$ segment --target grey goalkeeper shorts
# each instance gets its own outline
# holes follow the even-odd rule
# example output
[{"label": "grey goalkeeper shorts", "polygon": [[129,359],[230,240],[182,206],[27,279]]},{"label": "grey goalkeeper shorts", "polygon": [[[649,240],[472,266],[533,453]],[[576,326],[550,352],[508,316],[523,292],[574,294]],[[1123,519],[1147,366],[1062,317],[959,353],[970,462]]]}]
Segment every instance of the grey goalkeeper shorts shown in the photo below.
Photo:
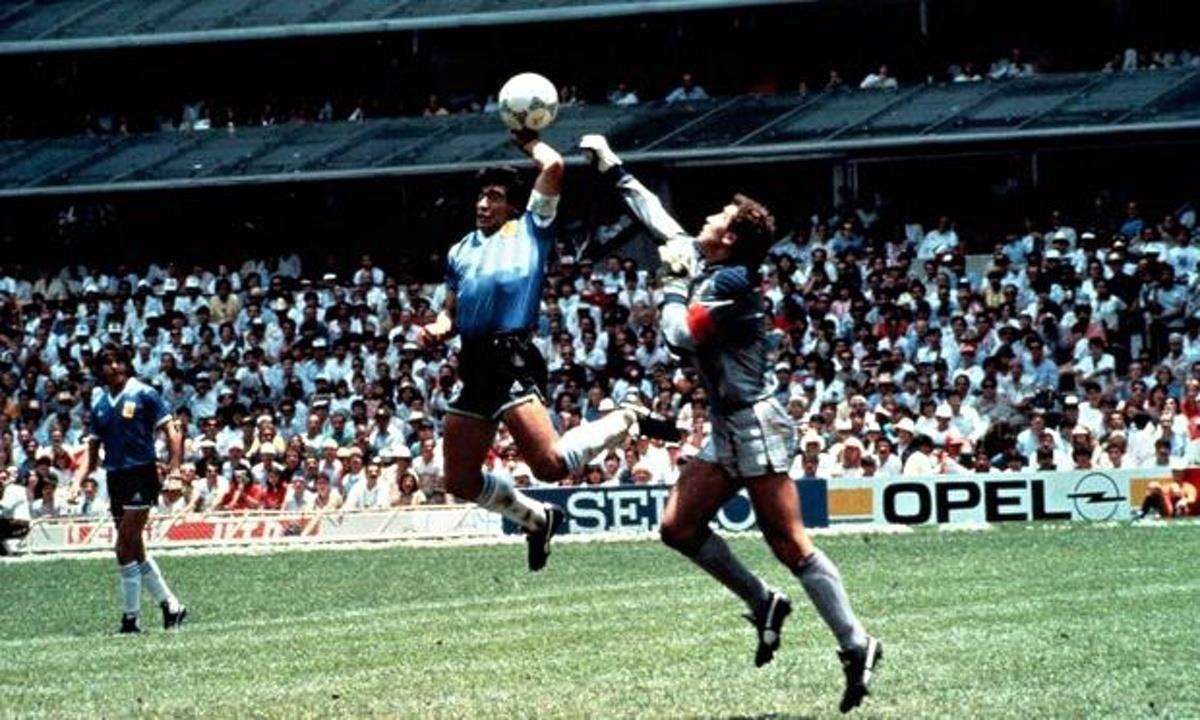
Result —
[{"label": "grey goalkeeper shorts", "polygon": [[797,441],[794,421],[774,398],[759,401],[752,406],[726,415],[714,412],[711,417],[712,435],[696,457],[702,461],[720,466],[736,478],[747,479],[771,474],[788,472],[794,455]]}]

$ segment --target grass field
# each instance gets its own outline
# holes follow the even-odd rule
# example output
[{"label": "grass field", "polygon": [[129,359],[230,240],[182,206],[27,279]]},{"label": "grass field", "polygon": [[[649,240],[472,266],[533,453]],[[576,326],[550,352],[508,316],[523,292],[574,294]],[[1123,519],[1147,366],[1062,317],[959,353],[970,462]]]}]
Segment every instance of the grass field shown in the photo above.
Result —
[{"label": "grass field", "polygon": [[[169,636],[160,630],[157,609],[146,606],[148,633],[138,637],[110,637],[118,621],[113,561],[73,560],[0,565],[0,717],[178,717],[802,717],[835,715],[842,682],[831,641],[797,584],[753,538],[735,539],[734,546],[798,602],[775,663],[759,671],[752,666],[753,634],[733,596],[655,542],[560,544],[544,574],[524,573],[523,545],[294,552],[263,556],[163,557],[164,572],[194,613],[184,631]],[[862,619],[888,643],[888,656],[861,716],[1107,716],[1200,717],[1200,646],[1194,619],[1200,596],[1200,525],[1152,528],[1015,528],[988,532],[824,537],[820,544],[840,565]]]}]

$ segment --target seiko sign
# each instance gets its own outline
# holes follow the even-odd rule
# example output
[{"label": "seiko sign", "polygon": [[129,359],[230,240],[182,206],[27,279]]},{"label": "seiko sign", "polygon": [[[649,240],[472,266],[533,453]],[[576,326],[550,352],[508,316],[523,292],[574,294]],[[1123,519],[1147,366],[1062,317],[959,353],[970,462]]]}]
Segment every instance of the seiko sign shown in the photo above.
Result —
[{"label": "seiko sign", "polygon": [[[658,531],[672,487],[666,486],[634,486],[612,486],[532,489],[528,493],[539,500],[554,502],[565,509],[567,518],[563,533],[637,533]],[[731,532],[749,531],[756,527],[756,519],[745,490],[734,495],[718,512],[712,522],[713,529]],[[803,520],[808,527],[824,527],[828,525],[826,482],[819,479],[795,483],[800,496]],[[505,520],[504,532],[517,532],[515,525]]]}]

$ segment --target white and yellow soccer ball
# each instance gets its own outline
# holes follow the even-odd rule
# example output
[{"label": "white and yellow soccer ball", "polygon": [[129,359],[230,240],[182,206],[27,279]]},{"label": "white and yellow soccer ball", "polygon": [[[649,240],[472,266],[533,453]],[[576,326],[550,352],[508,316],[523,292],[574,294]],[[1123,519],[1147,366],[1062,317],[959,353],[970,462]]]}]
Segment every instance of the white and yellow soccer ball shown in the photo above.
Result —
[{"label": "white and yellow soccer ball", "polygon": [[498,96],[499,115],[504,124],[511,130],[528,130],[539,131],[549,126],[555,119],[558,109],[558,95],[556,87],[547,78],[535,73],[521,73],[508,80],[501,89]]}]

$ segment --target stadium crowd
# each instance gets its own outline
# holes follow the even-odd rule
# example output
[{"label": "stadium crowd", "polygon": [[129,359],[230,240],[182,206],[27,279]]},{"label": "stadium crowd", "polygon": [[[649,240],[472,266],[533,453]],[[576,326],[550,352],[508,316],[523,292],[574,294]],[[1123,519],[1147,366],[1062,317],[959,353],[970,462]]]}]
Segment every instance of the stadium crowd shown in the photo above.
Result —
[{"label": "stadium crowd", "polygon": [[[796,422],[799,439],[792,476],[826,478],[1200,465],[1200,233],[1193,208],[1150,219],[1132,202],[1119,215],[1098,211],[1076,229],[1059,212],[996,243],[992,254],[968,256],[950,217],[893,233],[864,205],[814,219],[778,241],[762,271],[764,321],[771,329],[778,400]],[[455,502],[445,493],[439,428],[457,387],[458,342],[422,347],[418,329],[443,305],[442,287],[399,283],[365,256],[352,274],[304,273],[297,255],[227,267],[64,268],[59,272],[0,271],[0,474],[7,513],[23,496],[33,517],[102,516],[106,508],[102,470],[76,494],[68,490],[82,455],[94,380],[90,361],[107,341],[132,347],[132,372],[159,389],[187,432],[183,478],[167,482],[159,510],[350,510]],[[577,260],[562,247],[550,270],[536,342],[548,361],[550,417],[559,431],[596,419],[620,402],[639,402],[676,420],[685,438],[675,445],[634,438],[567,482],[584,484],[673,483],[681,465],[704,444],[709,427],[704,387],[669,354],[657,326],[655,273],[614,256]],[[486,464],[521,485],[538,484],[503,428]]]}]

